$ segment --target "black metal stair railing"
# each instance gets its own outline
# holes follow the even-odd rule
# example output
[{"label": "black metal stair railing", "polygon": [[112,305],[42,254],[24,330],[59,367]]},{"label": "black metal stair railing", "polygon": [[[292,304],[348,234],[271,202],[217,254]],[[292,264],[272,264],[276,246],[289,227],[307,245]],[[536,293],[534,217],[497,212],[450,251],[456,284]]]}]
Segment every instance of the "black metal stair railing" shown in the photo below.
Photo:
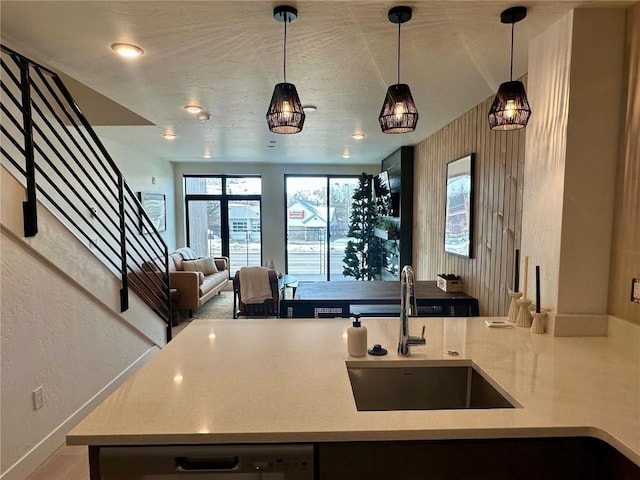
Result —
[{"label": "black metal stair railing", "polygon": [[4,165],[26,184],[26,200],[23,204],[24,234],[27,238],[38,234],[37,200],[44,204],[116,275],[121,279],[120,308],[122,312],[128,309],[128,293],[131,289],[167,323],[167,339],[171,340],[171,301],[168,271],[168,248],[114,161],[56,73],[32,61],[1,44],[1,80],[0,151]]}]

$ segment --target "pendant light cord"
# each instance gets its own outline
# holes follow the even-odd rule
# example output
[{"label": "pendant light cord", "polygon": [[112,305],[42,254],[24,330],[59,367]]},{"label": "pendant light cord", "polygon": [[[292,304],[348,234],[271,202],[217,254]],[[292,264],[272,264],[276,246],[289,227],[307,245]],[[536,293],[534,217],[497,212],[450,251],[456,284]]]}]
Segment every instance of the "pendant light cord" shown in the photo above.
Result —
[{"label": "pendant light cord", "polygon": [[283,66],[284,76],[284,83],[286,83],[286,57],[287,35],[287,31],[288,13],[285,13],[284,26],[284,41],[283,58],[283,62],[284,68]]},{"label": "pendant light cord", "polygon": [[514,80],[513,79],[513,55],[514,35],[514,27],[515,23],[512,23],[511,40],[511,45],[510,66],[510,81]]},{"label": "pendant light cord", "polygon": [[400,84],[400,36],[401,22],[398,22],[398,35],[397,56],[397,60],[398,58],[397,65],[397,83]]}]

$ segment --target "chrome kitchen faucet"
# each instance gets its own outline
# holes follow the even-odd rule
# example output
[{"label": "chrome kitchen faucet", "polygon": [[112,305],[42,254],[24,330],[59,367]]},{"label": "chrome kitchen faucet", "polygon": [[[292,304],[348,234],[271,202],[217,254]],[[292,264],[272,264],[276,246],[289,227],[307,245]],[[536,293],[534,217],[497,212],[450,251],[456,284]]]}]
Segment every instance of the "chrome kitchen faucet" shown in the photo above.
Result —
[{"label": "chrome kitchen faucet", "polygon": [[417,304],[415,296],[415,280],[413,268],[409,265],[405,265],[402,270],[400,278],[401,290],[400,329],[398,349],[399,356],[410,356],[410,351],[409,347],[412,345],[423,345],[427,343],[424,337],[425,326],[423,326],[421,337],[409,336],[409,327],[408,323],[409,316],[417,316]]}]

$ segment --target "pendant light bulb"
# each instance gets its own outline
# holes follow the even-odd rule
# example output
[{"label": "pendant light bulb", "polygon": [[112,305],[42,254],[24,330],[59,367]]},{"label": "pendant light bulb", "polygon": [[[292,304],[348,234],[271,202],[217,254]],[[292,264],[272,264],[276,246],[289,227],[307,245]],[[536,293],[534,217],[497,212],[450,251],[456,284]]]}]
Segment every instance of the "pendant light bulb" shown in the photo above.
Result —
[{"label": "pendant light bulb", "polygon": [[511,24],[510,80],[501,84],[489,111],[488,117],[489,125],[492,130],[506,131],[520,129],[526,126],[531,115],[531,111],[524,86],[521,81],[513,81],[513,55],[514,25],[525,18],[527,11],[526,7],[513,7],[503,11],[501,15],[501,22],[505,24]]},{"label": "pendant light bulb", "polygon": [[406,103],[402,101],[398,102],[394,105],[394,115],[397,121],[401,121],[402,117],[407,113]]},{"label": "pendant light bulb", "polygon": [[412,15],[411,7],[399,6],[389,10],[388,14],[388,18],[390,22],[398,24],[397,80],[397,84],[389,86],[387,92],[379,117],[379,122],[383,133],[395,134],[411,132],[415,130],[418,119],[418,112],[409,87],[407,84],[400,84],[400,29],[402,24],[410,20]]},{"label": "pendant light bulb", "polygon": [[512,99],[508,99],[506,102],[505,106],[504,115],[506,119],[513,119],[516,115],[517,108],[516,105],[515,101]]},{"label": "pendant light bulb", "polygon": [[274,88],[271,101],[266,116],[269,129],[271,132],[281,134],[293,134],[302,131],[304,122],[306,116],[299,98],[295,85],[286,82],[286,46],[287,24],[291,23],[297,19],[297,10],[291,6],[284,5],[274,8],[273,15],[276,21],[284,23],[284,59],[283,63],[284,79],[284,83],[278,83]]},{"label": "pendant light bulb", "polygon": [[284,100],[282,103],[282,113],[284,118],[288,120],[291,117],[292,111],[289,101]]}]

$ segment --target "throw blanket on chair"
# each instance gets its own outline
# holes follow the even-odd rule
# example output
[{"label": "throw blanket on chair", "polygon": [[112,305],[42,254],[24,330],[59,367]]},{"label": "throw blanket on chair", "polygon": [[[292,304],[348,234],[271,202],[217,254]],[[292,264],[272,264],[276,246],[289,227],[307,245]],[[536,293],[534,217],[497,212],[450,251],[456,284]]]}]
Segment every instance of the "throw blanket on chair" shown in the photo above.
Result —
[{"label": "throw blanket on chair", "polygon": [[258,304],[262,303],[266,300],[273,299],[269,281],[268,269],[260,266],[242,267],[240,270],[240,296],[244,304]]}]

